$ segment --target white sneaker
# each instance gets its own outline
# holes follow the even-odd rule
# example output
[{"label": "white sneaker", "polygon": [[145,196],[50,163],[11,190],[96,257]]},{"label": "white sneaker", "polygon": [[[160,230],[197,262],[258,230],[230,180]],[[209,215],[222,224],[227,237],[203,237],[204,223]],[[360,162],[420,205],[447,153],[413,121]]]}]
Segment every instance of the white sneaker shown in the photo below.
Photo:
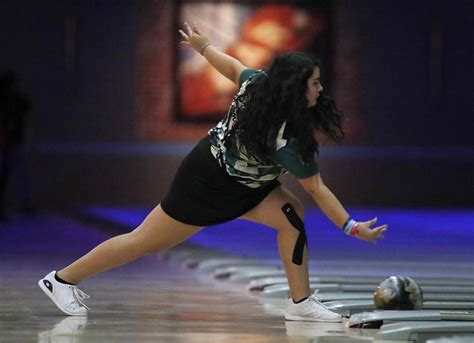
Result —
[{"label": "white sneaker", "polygon": [[319,301],[315,294],[311,294],[307,299],[300,303],[296,304],[289,298],[285,318],[287,320],[306,321],[329,322],[342,322],[342,316],[330,310]]},{"label": "white sneaker", "polygon": [[84,299],[89,298],[89,296],[79,289],[77,286],[60,283],[55,278],[56,271],[52,271],[43,278],[38,281],[38,285],[43,291],[54,303],[62,312],[72,316],[86,316],[89,309],[83,302]]}]

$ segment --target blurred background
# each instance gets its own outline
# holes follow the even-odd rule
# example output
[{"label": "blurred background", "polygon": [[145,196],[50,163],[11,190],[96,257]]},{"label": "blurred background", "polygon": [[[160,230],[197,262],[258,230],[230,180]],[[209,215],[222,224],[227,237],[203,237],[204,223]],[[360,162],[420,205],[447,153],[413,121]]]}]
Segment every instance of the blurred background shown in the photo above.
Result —
[{"label": "blurred background", "polygon": [[[473,43],[473,14],[471,1],[455,0],[448,2],[423,0],[225,1],[117,0],[64,0],[24,1],[2,0],[0,4],[0,67],[2,94],[0,137],[3,207],[6,212],[37,209],[70,209],[82,204],[138,205],[151,206],[157,204],[165,194],[179,162],[199,138],[224,115],[234,89],[207,67],[201,56],[180,46],[177,31],[184,20],[195,21],[217,46],[255,68],[266,68],[276,54],[290,50],[302,50],[321,59],[323,83],[338,105],[351,118],[346,126],[347,139],[340,145],[328,143],[322,146],[318,159],[324,180],[345,205],[354,207],[427,208],[470,208],[474,207]],[[285,182],[311,206],[310,202],[291,178],[285,177]]]}]

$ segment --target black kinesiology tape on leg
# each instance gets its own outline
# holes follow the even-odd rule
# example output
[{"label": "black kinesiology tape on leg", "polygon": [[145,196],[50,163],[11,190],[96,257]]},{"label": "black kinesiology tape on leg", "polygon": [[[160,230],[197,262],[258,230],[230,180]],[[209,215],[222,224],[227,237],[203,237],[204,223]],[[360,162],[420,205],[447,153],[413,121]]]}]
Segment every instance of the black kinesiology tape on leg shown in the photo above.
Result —
[{"label": "black kinesiology tape on leg", "polygon": [[293,227],[299,231],[299,235],[295,244],[292,261],[294,264],[301,265],[303,260],[303,256],[304,248],[307,244],[306,232],[305,231],[304,223],[298,215],[291,204],[287,202],[282,208],[283,212]]}]

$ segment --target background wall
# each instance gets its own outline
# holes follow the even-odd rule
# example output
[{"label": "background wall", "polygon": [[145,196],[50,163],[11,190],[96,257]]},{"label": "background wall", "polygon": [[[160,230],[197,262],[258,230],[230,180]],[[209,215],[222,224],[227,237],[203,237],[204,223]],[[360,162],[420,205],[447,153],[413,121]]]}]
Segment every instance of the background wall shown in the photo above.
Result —
[{"label": "background wall", "polygon": [[[34,200],[41,207],[66,207],[85,202],[97,202],[117,204],[154,204],[163,196],[179,162],[192,145],[192,141],[160,143],[138,140],[136,123],[137,99],[147,95],[151,101],[170,102],[174,80],[159,79],[163,86],[159,94],[147,94],[142,81],[157,82],[147,78],[138,62],[146,54],[158,50],[169,61],[172,52],[159,47],[169,47],[177,38],[173,21],[169,19],[171,4],[169,0],[158,1],[106,0],[20,2],[7,0],[0,3],[0,71],[12,70],[18,73],[23,91],[30,96],[34,108],[29,121],[30,134],[28,160]],[[348,131],[361,133],[341,146],[330,145],[321,149],[320,161],[323,177],[344,204],[362,206],[473,207],[474,143],[472,112],[473,50],[469,34],[472,23],[468,1],[454,0],[447,6],[439,1],[357,1],[339,0],[332,2],[334,23],[334,66],[331,92],[342,109],[352,116],[366,116],[369,125],[365,127],[347,126]],[[147,37],[139,36],[151,5],[158,22],[165,22],[169,28]],[[11,187],[9,195],[10,206],[15,206],[15,190]],[[138,48],[147,39],[152,48],[143,50]],[[288,180],[290,186],[300,193],[292,180]]]},{"label": "background wall", "polygon": [[474,73],[471,65],[474,56],[473,45],[469,43],[469,33],[474,25],[468,1],[455,1],[449,4],[441,1],[388,1],[371,1],[368,10],[367,56],[369,64],[369,112],[371,116],[372,130],[378,132],[374,137],[373,144],[431,146],[473,146],[474,140],[472,133],[473,88],[469,85]]}]

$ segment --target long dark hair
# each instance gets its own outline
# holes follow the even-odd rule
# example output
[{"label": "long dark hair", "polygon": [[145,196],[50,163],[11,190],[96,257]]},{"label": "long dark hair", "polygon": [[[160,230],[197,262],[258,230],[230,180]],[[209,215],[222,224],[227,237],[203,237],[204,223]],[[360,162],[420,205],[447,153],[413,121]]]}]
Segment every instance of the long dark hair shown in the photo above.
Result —
[{"label": "long dark hair", "polygon": [[308,108],[308,101],[306,97],[307,83],[315,68],[320,66],[319,62],[301,53],[287,53],[278,56],[272,65],[267,75],[262,75],[247,87],[250,100],[245,108],[240,111],[235,129],[241,148],[258,160],[269,163],[272,161],[271,152],[275,150],[276,137],[279,129],[285,121],[293,136],[297,139],[301,161],[305,164],[310,163],[314,157],[314,153],[318,151],[319,144],[315,137],[315,133],[319,131],[338,143],[343,137],[342,125],[344,118],[343,113],[337,109],[334,102],[329,96],[320,94],[315,106]]}]

